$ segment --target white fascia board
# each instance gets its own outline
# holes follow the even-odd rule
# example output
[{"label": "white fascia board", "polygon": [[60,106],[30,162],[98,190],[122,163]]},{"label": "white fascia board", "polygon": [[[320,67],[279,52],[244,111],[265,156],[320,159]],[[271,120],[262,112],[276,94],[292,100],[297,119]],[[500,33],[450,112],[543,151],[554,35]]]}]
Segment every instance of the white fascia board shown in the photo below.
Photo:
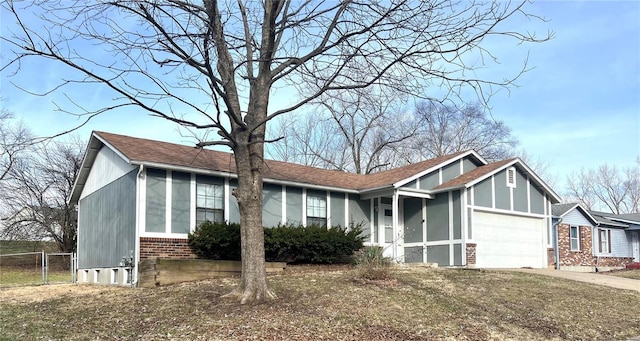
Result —
[{"label": "white fascia board", "polygon": [[472,155],[480,161],[486,165],[488,162],[476,152],[473,149],[468,151],[448,160],[438,164],[432,167],[418,173],[408,178],[399,181],[393,184],[393,188],[398,188],[429,173],[452,163],[458,161],[467,156]]},{"label": "white fascia board", "polygon": [[544,190],[548,192],[556,202],[554,203],[560,203],[562,200],[560,196],[549,186],[530,168],[519,158],[517,158],[513,164],[518,164],[523,168],[526,170],[526,174],[531,175],[529,176],[533,177],[534,181],[544,188]]},{"label": "white fascia board", "polygon": [[393,195],[393,191],[394,191],[393,187],[389,186],[385,186],[383,187],[379,187],[365,190],[357,192],[360,194],[360,199],[365,200],[378,197],[382,197],[384,196],[389,197]]},{"label": "white fascia board", "polygon": [[463,185],[459,185],[457,186],[453,186],[442,188],[440,188],[436,190],[431,190],[430,193],[435,194],[452,191],[453,190],[460,190],[471,187],[469,186]]},{"label": "white fascia board", "polygon": [[518,162],[518,159],[515,159],[510,162],[494,170],[468,182],[465,185],[466,188],[471,187],[494,175],[503,170],[512,166]]},{"label": "white fascia board", "polygon": [[412,197],[428,199],[433,199],[433,196],[431,191],[421,190],[416,189],[402,188],[403,189],[398,189],[397,193],[401,196]]},{"label": "white fascia board", "polygon": [[[160,163],[141,161],[133,160],[130,162],[134,165],[143,165],[147,167],[177,171],[216,176],[232,179],[237,179],[237,174],[231,172],[208,170],[204,169]],[[263,182],[271,184],[282,185],[288,186],[329,191],[336,192],[359,193],[357,190],[341,188],[329,186],[318,185],[285,180],[273,179],[265,177],[263,178]]]}]

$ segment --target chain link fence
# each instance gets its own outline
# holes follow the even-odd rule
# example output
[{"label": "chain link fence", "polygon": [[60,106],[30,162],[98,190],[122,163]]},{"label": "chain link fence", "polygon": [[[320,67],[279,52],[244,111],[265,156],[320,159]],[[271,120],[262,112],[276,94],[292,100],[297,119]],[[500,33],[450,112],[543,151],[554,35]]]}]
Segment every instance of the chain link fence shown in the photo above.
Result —
[{"label": "chain link fence", "polygon": [[8,254],[4,254],[0,255],[0,287],[22,286],[35,285],[65,283],[76,283],[77,263],[76,254],[72,253],[46,253],[44,250],[39,252],[32,252]]}]

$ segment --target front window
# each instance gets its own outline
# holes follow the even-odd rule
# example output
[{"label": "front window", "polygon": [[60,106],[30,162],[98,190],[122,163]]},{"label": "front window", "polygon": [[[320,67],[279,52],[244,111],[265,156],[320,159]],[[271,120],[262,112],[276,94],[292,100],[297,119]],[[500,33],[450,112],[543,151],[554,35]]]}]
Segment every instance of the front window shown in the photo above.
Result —
[{"label": "front window", "polygon": [[602,253],[610,253],[610,234],[610,230],[604,229],[599,229],[599,234],[598,232],[599,240],[599,252]]},{"label": "front window", "polygon": [[579,227],[577,226],[571,226],[570,229],[570,242],[571,250],[574,251],[579,251]]},{"label": "front window", "polygon": [[218,222],[224,222],[224,189],[222,185],[200,182],[196,183],[196,224],[199,225],[205,221]]},{"label": "front window", "polygon": [[307,226],[314,225],[323,226],[327,226],[327,213],[326,196],[312,195],[307,195]]}]

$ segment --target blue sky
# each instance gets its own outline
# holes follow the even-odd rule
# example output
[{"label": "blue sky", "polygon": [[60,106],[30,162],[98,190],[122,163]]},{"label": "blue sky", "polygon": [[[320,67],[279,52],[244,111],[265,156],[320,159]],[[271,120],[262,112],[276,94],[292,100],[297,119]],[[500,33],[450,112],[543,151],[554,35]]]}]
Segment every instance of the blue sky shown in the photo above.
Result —
[{"label": "blue sky", "polygon": [[[555,39],[542,44],[519,46],[492,46],[500,60],[502,70],[495,71],[508,74],[520,66],[526,55],[531,69],[517,81],[518,87],[509,92],[501,91],[491,100],[492,114],[496,119],[505,121],[520,141],[520,148],[548,165],[548,173],[557,178],[555,191],[562,193],[566,176],[582,167],[593,168],[606,163],[620,167],[630,166],[640,154],[640,1],[615,2],[571,1],[549,1],[530,4],[529,11],[549,19],[547,23],[529,22],[513,23],[514,27],[543,34],[552,29]],[[61,97],[34,97],[20,91],[10,83],[15,80],[5,72],[1,76],[2,105],[28,124],[34,133],[42,136],[55,134],[75,126],[79,121],[71,116],[55,112],[54,102],[63,104],[65,100]],[[174,124],[140,113],[109,113],[94,119],[79,131],[81,137],[87,138],[92,130],[101,130],[141,137],[185,143],[193,142],[190,138],[181,136]],[[32,64],[24,64],[20,84],[27,84],[35,92],[53,84],[69,71],[59,66],[39,61]],[[84,100],[83,104],[98,106],[110,100],[111,95],[106,90],[90,87],[73,94]],[[5,19],[3,12],[2,29],[5,35],[10,21]],[[2,59],[7,58],[6,46],[3,46]],[[25,77],[34,81],[24,82]]]}]

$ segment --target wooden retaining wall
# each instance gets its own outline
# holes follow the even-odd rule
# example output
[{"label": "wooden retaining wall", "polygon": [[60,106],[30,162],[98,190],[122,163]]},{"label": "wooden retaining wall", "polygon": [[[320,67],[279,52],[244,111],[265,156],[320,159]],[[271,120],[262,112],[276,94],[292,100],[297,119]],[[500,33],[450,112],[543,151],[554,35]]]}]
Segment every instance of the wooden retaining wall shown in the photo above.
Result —
[{"label": "wooden retaining wall", "polygon": [[[173,284],[177,283],[207,279],[218,277],[224,277],[239,276],[241,272],[241,261],[212,260],[192,259],[165,259],[151,258],[141,261],[139,268],[139,286],[148,288]],[[266,269],[267,273],[271,273],[282,272],[287,264],[283,262],[266,262]]]}]

